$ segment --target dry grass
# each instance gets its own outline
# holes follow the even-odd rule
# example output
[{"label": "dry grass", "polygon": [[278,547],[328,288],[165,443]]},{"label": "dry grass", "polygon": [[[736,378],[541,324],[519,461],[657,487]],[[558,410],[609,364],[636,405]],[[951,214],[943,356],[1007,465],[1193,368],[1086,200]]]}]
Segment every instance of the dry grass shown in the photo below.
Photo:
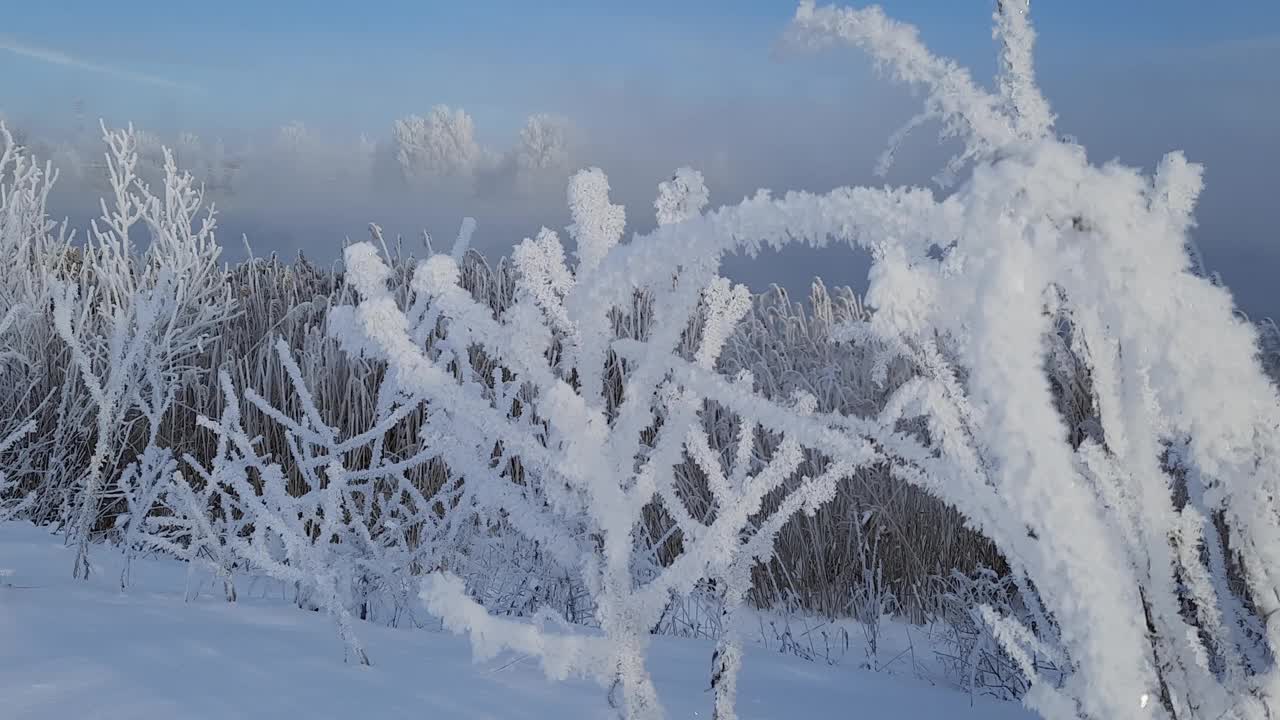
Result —
[{"label": "dry grass", "polygon": [[[796,516],[779,535],[774,560],[757,568],[753,600],[760,606],[788,605],[834,617],[854,616],[858,590],[874,570],[903,613],[921,620],[932,600],[934,579],[983,567],[1003,568],[1001,558],[989,541],[965,527],[959,514],[927,494],[891,477],[887,468],[872,468],[842,480],[836,499],[813,516]],[[338,268],[318,267],[301,258],[287,263],[274,256],[246,261],[227,270],[240,311],[211,339],[183,386],[160,434],[166,447],[208,463],[214,451],[213,438],[197,428],[197,416],[218,416],[222,400],[212,381],[215,370],[227,370],[238,387],[252,389],[288,415],[302,412],[273,344],[278,336],[289,344],[322,415],[342,434],[353,434],[371,423],[384,366],[343,352],[326,329],[330,309],[354,300]],[[891,391],[911,376],[911,369],[899,361],[875,373],[876,348],[862,342],[835,342],[831,333],[843,324],[866,321],[868,314],[850,288],[828,289],[816,282],[807,303],[794,302],[779,288],[762,294],[723,352],[718,370],[730,374],[749,369],[763,395],[779,399],[801,389],[817,397],[820,410],[867,416],[879,412]],[[7,387],[32,387],[31,393],[0,398],[8,413],[36,412],[47,439],[13,473],[22,479],[22,492],[38,494],[37,520],[58,523],[74,495],[94,438],[80,415],[88,405],[75,377],[67,375],[63,347],[51,336],[25,340],[46,353],[39,363],[1,367]],[[507,263],[490,264],[473,252],[464,261],[463,285],[498,313],[511,302],[514,282]],[[260,436],[263,449],[289,468],[285,429],[252,408],[244,418],[249,434]],[[422,448],[418,432],[424,410],[409,415],[388,433],[384,444],[388,457],[409,457]],[[637,297],[630,311],[614,315],[618,336],[641,338],[647,334],[650,316],[645,298]],[[693,462],[678,469],[692,511],[712,513],[709,493]],[[703,414],[717,449],[727,453],[735,436],[735,418],[709,407]],[[649,534],[667,545],[656,550],[659,562],[675,554],[680,539],[656,508],[648,516]],[[427,497],[451,479],[447,467],[435,461],[414,470],[414,482]],[[131,434],[109,477],[109,490],[146,442],[142,432]],[[88,283],[91,267],[68,248],[56,264],[59,273]],[[403,301],[414,260],[397,249],[391,255]],[[1060,382],[1065,410],[1088,413],[1087,403],[1078,403],[1081,382]],[[98,528],[106,531],[123,508],[117,494],[108,491]],[[611,360],[608,375],[614,403],[621,402],[626,368]],[[479,377],[488,377],[493,362],[477,352],[470,359]],[[801,473],[821,473],[826,459],[811,453]],[[779,437],[760,437],[758,452],[766,457],[777,447]],[[696,320],[686,333],[686,351],[694,346],[700,329]],[[309,490],[293,472],[290,491],[297,495]],[[515,463],[506,473],[518,482],[521,468]]]}]

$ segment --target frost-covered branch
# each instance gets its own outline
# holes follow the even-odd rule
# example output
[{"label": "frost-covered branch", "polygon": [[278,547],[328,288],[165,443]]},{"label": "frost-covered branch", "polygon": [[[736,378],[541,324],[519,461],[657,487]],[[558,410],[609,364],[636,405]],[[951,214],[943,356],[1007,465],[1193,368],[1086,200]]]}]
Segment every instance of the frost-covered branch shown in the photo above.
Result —
[{"label": "frost-covered branch", "polygon": [[[449,431],[430,440],[442,459],[460,473],[478,505],[501,515],[582,575],[594,601],[601,628],[614,646],[605,676],[560,657],[561,672],[587,673],[620,686],[627,717],[657,717],[662,709],[643,663],[649,634],[672,596],[688,593],[703,579],[720,583],[726,608],[744,603],[752,564],[771,555],[775,535],[792,514],[814,511],[835,494],[836,480],[888,457],[871,438],[926,463],[929,453],[908,437],[864,421],[813,415],[811,398],[780,405],[759,399],[749,379],[729,384],[714,373],[716,361],[733,329],[750,308],[749,294],[715,274],[721,250],[735,247],[735,237],[784,241],[797,236],[786,220],[818,203],[825,210],[806,236],[823,243],[832,230],[858,241],[864,222],[844,222],[865,205],[886,209],[901,201],[934,205],[920,196],[851,192],[833,199],[796,195],[777,205],[761,197],[710,219],[698,214],[708,195],[697,172],[683,171],[659,189],[665,223],[651,238],[620,246],[625,214],[609,202],[604,174],[593,168],[570,181],[569,198],[580,263],[570,271],[557,236],[546,231],[516,248],[517,291],[513,304],[496,316],[460,289],[455,258],[436,254],[415,272],[414,293],[426,296],[432,322],[444,328],[425,345],[409,305],[394,302],[388,289],[389,269],[371,245],[355,245],[346,252],[347,275],[362,297],[359,304],[341,314],[350,324],[335,329],[352,347],[387,360],[397,382],[423,400]],[[639,557],[649,552],[638,534],[646,510],[659,505],[671,515],[685,551],[641,580],[635,573]],[[744,418],[736,465],[723,472],[711,453],[708,437],[691,431],[709,403],[717,403]],[[694,514],[674,471],[688,458],[706,475],[715,511]],[[635,293],[644,294],[651,331],[641,339],[617,338],[612,318],[632,312]],[[457,370],[458,359],[476,351],[495,358],[503,370],[486,379]],[[805,445],[835,457],[827,471],[813,477],[797,477]],[[732,717],[734,661],[722,668],[717,704],[722,717]],[[757,430],[787,438],[762,465],[753,451]],[[652,265],[653,273],[635,273],[633,263],[665,248],[671,255]],[[522,627],[512,645],[536,644],[537,631]],[[432,585],[426,592],[435,608],[446,603],[448,594]],[[517,460],[522,471],[518,486],[500,469]],[[492,627],[471,619],[454,623],[475,631]],[[737,657],[732,641],[718,658]]]},{"label": "frost-covered branch", "polygon": [[[149,446],[154,452],[160,423],[171,407],[179,382],[198,368],[193,364],[205,341],[235,309],[218,261],[220,249],[214,238],[215,223],[212,209],[199,220],[204,200],[191,175],[179,172],[171,152],[164,150],[163,195],[155,195],[135,173],[138,161],[137,136],[133,129],[109,130],[103,126],[113,204],[102,201],[102,225],[94,224],[92,241],[85,252],[96,272],[57,286],[53,299],[54,324],[94,405],[94,450],[86,469],[72,532],[78,548],[74,574],[81,579],[89,575],[88,548],[96,527],[109,467],[119,458],[132,413],[136,411],[149,426]],[[144,225],[151,238],[145,254],[139,257],[133,250],[134,227]]]}]

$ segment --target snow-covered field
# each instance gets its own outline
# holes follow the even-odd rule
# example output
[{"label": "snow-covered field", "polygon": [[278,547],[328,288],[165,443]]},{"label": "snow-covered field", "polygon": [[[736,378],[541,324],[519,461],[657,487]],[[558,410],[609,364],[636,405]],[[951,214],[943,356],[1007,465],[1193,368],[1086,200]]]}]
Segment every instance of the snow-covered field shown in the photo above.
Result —
[{"label": "snow-covered field", "polygon": [[[467,639],[435,631],[397,630],[369,624],[359,627],[374,666],[343,664],[342,647],[327,618],[255,592],[232,605],[205,591],[189,603],[182,600],[188,577],[183,564],[167,560],[143,560],[134,565],[134,585],[124,594],[118,589],[119,555],[104,546],[94,555],[97,572],[87,584],[69,577],[74,550],[65,548],[61,538],[28,524],[0,524],[0,570],[12,571],[0,580],[0,718],[7,720],[117,719],[336,718],[610,718],[602,689],[587,682],[549,683],[534,663],[508,654],[486,663],[473,663]],[[1010,720],[1033,717],[1017,705],[970,697],[908,677],[810,662],[750,647],[740,683],[740,711],[742,718],[946,718],[950,720]],[[710,718],[711,694],[706,691],[711,645],[701,641],[659,638],[652,649],[650,667],[672,718]]]}]

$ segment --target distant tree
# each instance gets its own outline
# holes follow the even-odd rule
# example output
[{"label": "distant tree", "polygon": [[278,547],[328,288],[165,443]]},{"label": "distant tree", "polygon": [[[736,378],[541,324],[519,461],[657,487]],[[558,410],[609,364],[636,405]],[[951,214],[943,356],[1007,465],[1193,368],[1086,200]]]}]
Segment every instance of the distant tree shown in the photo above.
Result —
[{"label": "distant tree", "polygon": [[487,153],[476,141],[474,123],[470,115],[460,109],[455,110],[443,105],[437,105],[425,116],[411,115],[396,121],[392,127],[397,160],[404,178],[412,186],[433,185],[443,182],[468,184],[487,157]]}]

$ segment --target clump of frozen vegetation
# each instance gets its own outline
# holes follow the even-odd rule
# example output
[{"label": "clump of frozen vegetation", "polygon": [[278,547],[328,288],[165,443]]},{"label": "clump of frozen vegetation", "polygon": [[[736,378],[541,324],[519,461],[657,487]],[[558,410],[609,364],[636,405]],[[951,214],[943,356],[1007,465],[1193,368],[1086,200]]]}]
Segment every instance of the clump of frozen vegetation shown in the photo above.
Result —
[{"label": "clump of frozen vegetation", "polygon": [[[997,636],[1033,679],[1030,655],[1056,648],[1072,670],[1059,686],[1037,681],[1025,699],[1046,717],[1265,717],[1277,703],[1276,635],[1269,619],[1279,596],[1270,577],[1280,543],[1275,484],[1280,477],[1280,403],[1256,359],[1257,335],[1250,325],[1234,317],[1229,293],[1191,272],[1186,240],[1202,172],[1179,153],[1167,155],[1152,178],[1114,163],[1094,167],[1082,148],[1054,135],[1052,114],[1034,82],[1027,2],[1003,0],[995,17],[1003,51],[998,94],[981,90],[955,65],[936,59],[920,45],[913,29],[886,18],[879,9],[852,10],[801,4],[791,35],[799,43],[847,42],[868,50],[898,78],[927,92],[926,111],[966,145],[952,169],[971,162],[968,178],[945,199],[919,198],[909,214],[898,211],[869,244],[875,257],[868,294],[874,332],[902,339],[915,352],[932,353],[930,338],[941,333],[955,354],[954,367],[939,355],[928,375],[902,390],[904,413],[927,415],[930,435],[955,475],[928,481],[1001,548],[1014,573],[1034,586],[1045,616],[1032,627],[988,612]],[[1074,443],[1045,378],[1052,345],[1045,343],[1060,322],[1068,326],[1069,351],[1088,367],[1098,428]],[[838,218],[848,201],[809,216],[808,234]],[[896,199],[892,193],[866,193],[882,207]],[[1245,587],[1229,583],[1233,564]]]},{"label": "clump of frozen vegetation", "polygon": [[[147,441],[140,456],[151,461],[125,470],[124,475],[148,488],[158,481],[147,469],[160,470],[167,464],[156,456],[170,452],[159,447],[162,418],[168,413],[183,379],[202,370],[197,364],[204,342],[236,309],[218,260],[221,250],[214,238],[215,219],[212,209],[204,210],[203,192],[189,174],[179,172],[171,152],[165,149],[162,195],[155,195],[136,173],[139,157],[137,135],[131,131],[109,131],[103,127],[114,204],[103,203],[102,225],[95,223],[84,255],[94,273],[74,283],[53,284],[53,321],[92,403],[95,419],[95,441],[79,499],[73,535],[79,547],[75,573],[84,578],[90,574],[88,555],[90,536],[100,517],[107,463],[120,456],[119,446],[131,428],[128,420],[145,423]],[[144,253],[134,252],[135,225],[146,231],[149,242]],[[141,519],[151,508],[146,506],[129,515]]]},{"label": "clump of frozen vegetation", "polygon": [[[620,683],[628,717],[657,716],[658,706],[642,663],[644,624],[655,619],[661,596],[712,576],[730,601],[741,591],[732,572],[770,522],[829,498],[826,475],[802,479],[791,503],[752,523],[761,495],[783,486],[805,449],[827,455],[838,475],[877,461],[944,498],[1002,549],[1029,609],[1031,623],[987,609],[985,619],[1034,685],[1025,700],[1049,718],[1152,715],[1264,717],[1279,678],[1268,659],[1278,638],[1264,624],[1279,596],[1269,576],[1280,548],[1275,498],[1280,404],[1256,360],[1257,333],[1233,315],[1229,294],[1192,273],[1185,246],[1201,170],[1174,152],[1150,178],[1117,164],[1093,166],[1082,148],[1055,135],[1051,110],[1035,84],[1026,2],[1001,2],[995,32],[1004,47],[997,93],[983,91],[961,68],[930,55],[910,28],[886,18],[879,9],[849,10],[801,3],[790,38],[797,43],[848,42],[866,49],[901,80],[924,88],[927,114],[965,144],[946,174],[964,180],[944,199],[924,190],[841,189],[824,196],[763,194],[706,216],[678,206],[668,185],[657,205],[666,223],[649,235],[619,243],[621,211],[608,203],[600,175],[580,176],[572,193],[579,264],[568,268],[557,237],[546,231],[517,251],[518,299],[496,319],[461,296],[451,260],[439,255],[420,266],[414,290],[431,296],[453,350],[427,351],[411,340],[421,329],[388,297],[386,269],[371,246],[352,247],[346,261],[363,300],[351,313],[372,350],[468,434],[492,439],[456,462],[521,462],[526,473],[520,501],[490,498],[520,520],[522,530],[578,560],[596,598],[608,644],[510,629],[478,614],[455,581],[429,578],[423,598],[455,628],[472,631],[485,650],[507,637],[523,651],[540,654],[553,674],[584,673]],[[875,423],[813,413],[812,401],[766,402],[752,390],[750,377],[723,378],[711,371],[723,336],[746,307],[714,273],[723,253],[799,241],[822,245],[834,240],[862,245],[874,254],[867,302],[874,310],[869,330],[922,370],[896,392]],[[1088,368],[1098,429],[1074,442],[1045,375],[1059,323],[1067,326],[1071,353]],[[631,570],[642,509],[655,500],[673,517],[684,542],[680,555],[642,583]],[[667,477],[680,452],[694,457],[717,501],[708,517],[694,518]],[[739,450],[713,462],[697,433],[697,415],[714,403],[739,416]],[[486,384],[446,372],[464,347],[498,356],[511,375]],[[646,338],[615,338],[609,314],[628,312],[637,293],[651,300],[655,331]],[[708,305],[701,347],[682,358],[679,341],[700,303]],[[746,448],[757,428],[788,438],[772,457],[756,460]],[[1056,685],[1037,679],[1032,655],[1058,656],[1070,672]],[[621,399],[602,394],[602,373],[618,362],[627,370]],[[927,423],[923,441],[893,428],[917,416]],[[1245,591],[1230,586],[1229,562],[1238,563]],[[733,641],[722,649],[725,673],[733,672]],[[733,714],[724,692],[720,714]]]},{"label": "clump of frozen vegetation", "polygon": [[[786,404],[765,403],[753,394],[751,377],[720,378],[712,370],[729,332],[751,306],[747,290],[715,276],[712,263],[687,264],[650,284],[622,285],[623,298],[602,298],[594,280],[611,274],[601,264],[617,262],[625,215],[610,199],[605,174],[593,168],[570,181],[571,234],[577,239],[577,263],[571,268],[557,234],[546,230],[518,246],[515,253],[515,301],[497,317],[459,286],[456,255],[436,255],[418,266],[412,283],[414,298],[397,305],[388,289],[390,271],[371,244],[354,245],[345,254],[348,276],[362,298],[349,312],[351,327],[340,329],[354,350],[385,358],[394,381],[448,419],[449,435],[431,443],[489,515],[503,514],[513,526],[585,580],[603,637],[565,635],[558,625],[542,630],[490,617],[465,592],[463,583],[447,574],[432,575],[424,584],[423,599],[452,629],[470,631],[481,655],[509,647],[541,658],[551,676],[585,675],[617,688],[626,717],[660,717],[662,708],[644,666],[648,637],[673,594],[687,594],[703,579],[715,582],[729,610],[744,601],[754,560],[768,554],[779,527],[795,512],[814,509],[833,494],[836,480],[878,455],[862,445],[815,477],[795,477],[803,453],[800,441],[791,437],[769,458],[755,453],[757,433],[782,431],[778,418],[804,418],[813,408],[812,398],[799,397]],[[664,566],[648,562],[642,531],[645,512],[656,502],[673,518],[684,552]],[[714,454],[696,420],[708,401],[722,403],[739,413],[737,447],[728,462]],[[696,461],[711,490],[715,506],[698,518],[691,514],[674,471],[686,453]],[[619,340],[612,315],[629,312],[636,292],[645,295],[652,318],[649,338]],[[718,706],[723,717],[732,717],[732,685],[739,654],[738,643],[727,637],[718,652]],[[501,360],[491,377],[475,377],[463,370],[466,353],[480,351]],[[774,513],[760,513],[765,497],[778,492],[787,498]],[[690,198],[706,197],[698,178],[685,172]],[[625,372],[620,398],[606,378],[609,372]],[[681,199],[691,217],[700,203]]]},{"label": "clump of frozen vegetation", "polygon": [[[7,268],[0,280],[0,347],[15,350],[1,354],[7,375],[20,382],[29,380],[41,372],[34,360],[20,352],[31,341],[47,337],[34,320],[41,316],[41,300],[46,300],[45,285],[34,268],[43,264],[39,245],[28,241],[12,242],[8,239],[47,237],[53,229],[44,212],[44,207],[56,176],[49,168],[42,168],[22,152],[13,134],[0,118],[0,237],[6,240],[0,247],[0,260]],[[4,461],[0,468],[0,520],[23,513],[32,502],[17,492],[18,477],[30,462],[30,437],[38,427],[32,416],[42,400],[29,394],[6,392],[0,399],[0,456]],[[38,391],[38,386],[33,383],[30,389]]]},{"label": "clump of frozen vegetation", "polygon": [[[550,678],[594,678],[625,718],[661,718],[664,709],[646,666],[649,637],[681,603],[706,601],[719,615],[709,680],[717,719],[732,719],[742,650],[737,614],[783,596],[874,624],[931,575],[945,588],[910,611],[949,617],[964,657],[979,657],[1048,720],[1130,717],[1261,720],[1280,712],[1279,605],[1280,399],[1273,381],[1280,345],[1274,323],[1256,327],[1234,315],[1229,293],[1206,278],[1189,236],[1202,171],[1174,152],[1149,176],[1114,162],[1099,166],[1054,129],[1055,117],[1035,81],[1027,0],[999,0],[994,18],[1002,59],[993,91],[922,46],[914,29],[869,10],[800,4],[787,37],[793,49],[852,43],[925,97],[925,110],[892,138],[890,150],[931,121],[963,148],[937,177],[946,194],[920,188],[840,188],[826,194],[760,192],[737,205],[711,211],[702,174],[684,167],[657,187],[655,231],[626,239],[627,210],[611,201],[608,176],[593,167],[569,178],[567,237],[544,227],[494,270],[468,248],[476,223],[466,220],[453,248],[418,261],[375,237],[347,248],[342,275],[273,260],[221,267],[212,209],[173,153],[134,130],[104,130],[108,200],[83,247],[44,210],[56,173],[38,165],[0,123],[0,373],[0,514],[60,525],[77,548],[74,575],[89,576],[94,542],[114,539],[128,556],[164,551],[216,577],[228,602],[242,595],[237,577],[269,578],[333,619],[348,659],[368,664],[357,620],[413,624],[422,607],[471,640],[479,657],[510,649],[538,659]],[[469,115],[443,107],[396,124],[396,165],[411,183],[468,183],[498,167],[525,183],[568,168],[564,121],[534,115],[515,150],[500,158],[477,144]],[[865,299],[815,285],[810,311],[777,294],[756,298],[718,273],[723,256],[790,244],[850,244],[873,256]],[[966,567],[900,563],[886,579],[884,559],[917,515],[950,534],[928,547],[966,546]],[[852,550],[791,575],[813,555],[802,546],[850,537]],[[311,141],[297,125],[279,138],[285,150]],[[784,591],[763,583],[779,567],[792,578]],[[199,139],[186,137],[178,150],[198,155]],[[999,568],[964,575],[991,556]],[[958,667],[973,688],[978,665]]]}]

